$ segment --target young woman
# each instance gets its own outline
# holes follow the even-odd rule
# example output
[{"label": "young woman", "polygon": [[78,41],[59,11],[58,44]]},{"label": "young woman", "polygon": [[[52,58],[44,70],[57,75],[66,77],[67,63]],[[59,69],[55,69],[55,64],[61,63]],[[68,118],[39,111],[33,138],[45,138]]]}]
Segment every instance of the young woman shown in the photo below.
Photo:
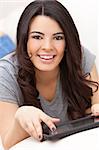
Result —
[{"label": "young woman", "polygon": [[5,150],[9,149],[12,146],[22,140],[32,135],[36,140],[41,140],[43,136],[42,129],[42,123],[44,123],[54,132],[56,128],[55,124],[60,124],[70,119],[75,119],[86,116],[88,114],[99,115],[99,98],[98,81],[98,77],[94,61],[95,61],[95,56],[85,49],[81,45],[78,33],[74,23],[68,11],[62,4],[55,0],[51,1],[44,0],[42,1],[35,1],[31,3],[26,7],[21,16],[18,24],[17,31],[17,45],[16,52],[9,55],[0,60],[0,131],[2,140]]}]

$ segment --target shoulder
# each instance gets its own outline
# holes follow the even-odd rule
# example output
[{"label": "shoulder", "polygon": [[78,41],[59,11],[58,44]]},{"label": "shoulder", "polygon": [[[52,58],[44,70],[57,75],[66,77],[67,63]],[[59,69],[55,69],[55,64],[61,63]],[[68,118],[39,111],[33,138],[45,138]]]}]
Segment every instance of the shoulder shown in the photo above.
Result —
[{"label": "shoulder", "polygon": [[1,100],[4,101],[13,103],[17,103],[19,106],[23,100],[23,96],[19,85],[17,81],[18,69],[18,65],[17,58],[15,52],[13,53],[11,53],[7,55],[1,59],[0,60],[0,102]]},{"label": "shoulder", "polygon": [[95,63],[95,58],[96,58],[95,54],[94,54],[86,48],[84,47],[82,47],[82,69],[84,74],[89,73],[90,73]]},{"label": "shoulder", "polygon": [[13,74],[17,74],[18,72],[18,63],[17,58],[15,52],[13,52],[0,59],[0,72],[4,70],[5,71],[11,74],[12,75]]}]

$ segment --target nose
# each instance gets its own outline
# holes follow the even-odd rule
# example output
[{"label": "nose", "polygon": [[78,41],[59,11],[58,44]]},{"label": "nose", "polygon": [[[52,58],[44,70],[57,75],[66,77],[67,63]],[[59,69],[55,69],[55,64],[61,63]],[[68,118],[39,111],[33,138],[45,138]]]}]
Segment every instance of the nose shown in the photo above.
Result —
[{"label": "nose", "polygon": [[51,39],[46,37],[43,41],[42,45],[42,49],[47,50],[51,50],[52,48],[52,43]]}]

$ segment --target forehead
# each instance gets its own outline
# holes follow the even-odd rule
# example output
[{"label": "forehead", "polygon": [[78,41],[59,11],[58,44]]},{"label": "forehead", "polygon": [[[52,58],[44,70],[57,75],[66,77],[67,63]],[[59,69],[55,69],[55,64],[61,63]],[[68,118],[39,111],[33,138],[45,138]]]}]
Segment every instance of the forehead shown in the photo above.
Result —
[{"label": "forehead", "polygon": [[52,33],[57,32],[62,32],[62,30],[60,26],[57,21],[56,21],[50,17],[48,16],[39,15],[34,18],[33,19],[31,22],[29,30],[30,32],[34,30],[42,32],[47,32],[45,33],[49,32],[47,33],[52,32],[54,32]]}]

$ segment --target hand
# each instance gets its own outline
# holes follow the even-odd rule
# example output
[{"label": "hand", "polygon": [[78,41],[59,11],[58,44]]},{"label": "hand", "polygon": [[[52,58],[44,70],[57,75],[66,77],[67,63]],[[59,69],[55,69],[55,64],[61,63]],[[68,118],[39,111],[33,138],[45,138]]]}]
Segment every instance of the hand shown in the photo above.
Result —
[{"label": "hand", "polygon": [[99,103],[92,105],[91,110],[92,114],[95,116],[99,116]]},{"label": "hand", "polygon": [[54,123],[56,123],[60,121],[61,120],[57,118],[53,118],[44,113],[43,111],[35,107],[31,106],[24,106],[20,107],[17,111],[15,115],[15,119],[18,121],[21,126],[29,135],[34,137],[35,139],[40,140],[41,140],[43,136],[42,135],[42,129],[41,122],[43,122],[49,127],[51,131],[53,131],[57,128],[56,127]]}]

